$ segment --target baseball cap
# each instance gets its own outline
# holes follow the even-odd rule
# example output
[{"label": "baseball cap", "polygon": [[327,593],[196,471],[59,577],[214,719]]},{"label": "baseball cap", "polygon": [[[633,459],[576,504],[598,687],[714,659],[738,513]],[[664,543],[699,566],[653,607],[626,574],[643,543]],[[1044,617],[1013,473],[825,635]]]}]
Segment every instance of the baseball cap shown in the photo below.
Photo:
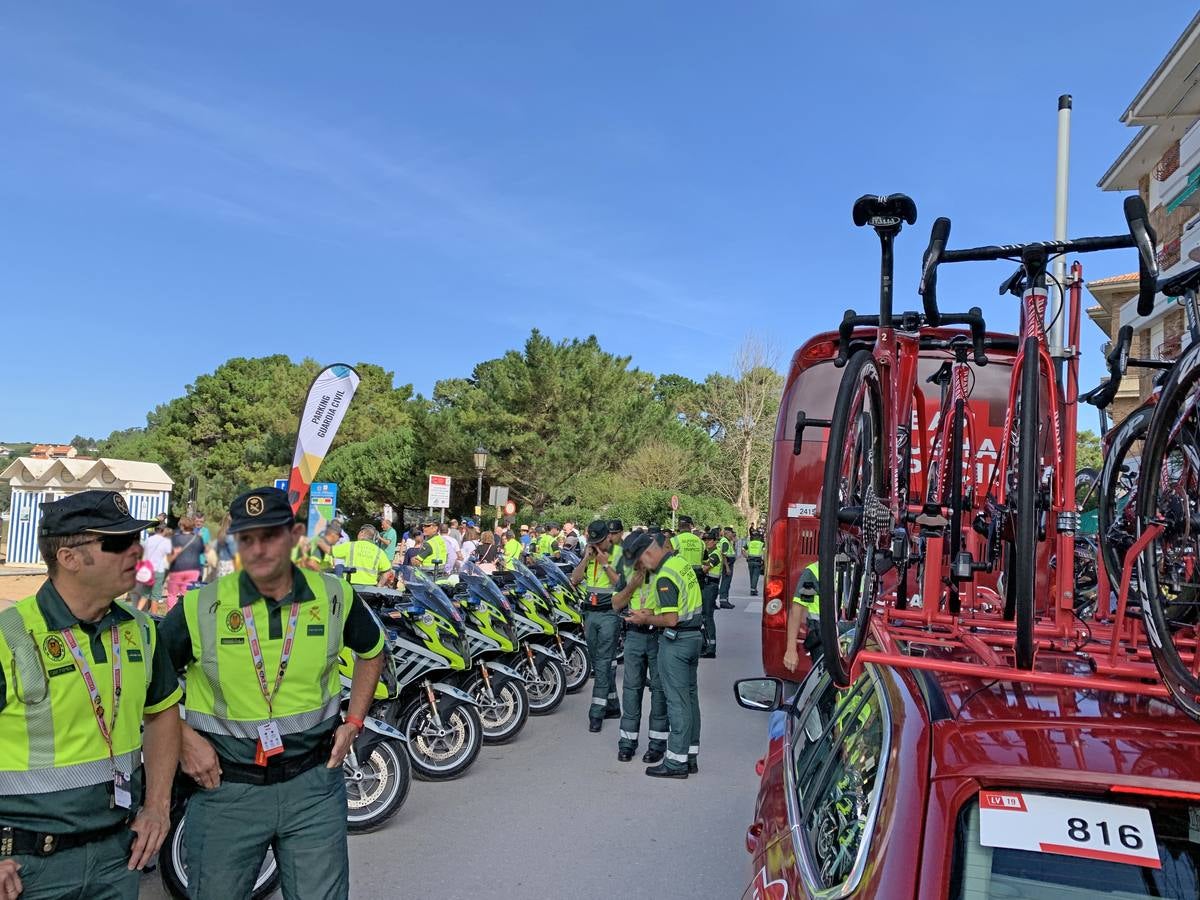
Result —
[{"label": "baseball cap", "polygon": [[272,487],[262,487],[245,492],[234,499],[229,510],[231,522],[227,532],[233,534],[255,528],[268,528],[294,524],[295,517],[286,492]]},{"label": "baseball cap", "polygon": [[132,517],[125,499],[119,492],[100,490],[87,490],[41,505],[41,517],[38,534],[45,536],[68,536],[87,532],[103,534],[126,534],[135,533],[156,524],[156,520],[143,520]]},{"label": "baseball cap", "polygon": [[587,525],[587,539],[588,543],[598,543],[608,537],[610,533],[609,524],[603,520],[595,520]]}]

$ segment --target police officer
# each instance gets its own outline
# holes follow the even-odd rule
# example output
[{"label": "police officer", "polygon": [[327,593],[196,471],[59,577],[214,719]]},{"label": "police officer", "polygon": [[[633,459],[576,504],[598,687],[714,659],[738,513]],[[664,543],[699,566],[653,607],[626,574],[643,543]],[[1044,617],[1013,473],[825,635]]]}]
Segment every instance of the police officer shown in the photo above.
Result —
[{"label": "police officer", "polygon": [[724,562],[719,588],[719,608],[726,609],[731,609],[735,606],[728,600],[736,557],[735,543],[736,539],[736,533],[733,528],[726,526],[718,542],[718,547],[723,558]]},{"label": "police officer", "polygon": [[743,552],[747,561],[751,596],[757,596],[757,586],[763,570],[763,559],[765,548],[762,532],[752,529]]},{"label": "police officer", "polygon": [[[374,616],[340,579],[296,568],[288,556],[305,528],[296,522],[285,491],[261,487],[235,498],[230,513],[244,569],[188,593],[163,623],[162,635],[177,669],[187,670],[187,720],[183,728],[182,769],[204,789],[189,800],[185,841],[186,862],[194,900],[247,898],[268,846],[274,845],[286,898],[347,898],[349,879],[342,759],[360,731],[384,663],[382,630]],[[340,716],[339,653],[345,645],[357,655],[346,718]]]},{"label": "police officer", "polygon": [[[618,761],[625,762],[632,760],[638,744],[644,687],[649,686],[651,701],[647,751],[642,758],[642,762],[653,765],[661,762],[664,756],[668,734],[667,706],[658,671],[659,628],[646,624],[627,624],[624,645],[623,711],[621,720],[618,747]],[[631,584],[633,570],[622,557],[614,567],[619,572],[618,592],[613,599],[613,608],[621,615],[623,610],[656,612],[656,599],[641,578],[636,589]],[[623,556],[620,547],[614,547],[612,554]],[[609,523],[611,536],[613,524],[620,525],[619,519]]]},{"label": "police officer", "polygon": [[595,733],[601,731],[603,719],[620,718],[621,710],[616,691],[615,664],[621,620],[613,609],[613,597],[620,577],[613,566],[610,556],[612,542],[608,523],[602,519],[589,524],[587,530],[588,543],[583,558],[570,575],[573,584],[583,584],[585,592],[584,613],[585,636],[591,657],[594,674],[591,703],[589,710],[589,731]]},{"label": "police officer", "polygon": [[37,593],[0,612],[0,899],[77,897],[98,900],[138,897],[141,868],[153,859],[169,830],[171,789],[180,750],[179,685],[153,623],[147,615],[113,599],[132,590],[141,550],[138,533],[156,523],[131,517],[124,497],[112,491],[88,490],[42,505],[37,542],[49,576]]},{"label": "police officer", "polygon": [[522,554],[524,549],[523,544],[516,537],[513,532],[510,530],[505,532],[505,542],[503,548],[504,555],[507,562],[511,563],[515,560],[519,559]]},{"label": "police officer", "polygon": [[392,580],[392,563],[385,550],[378,545],[378,534],[374,526],[364,525],[359,531],[356,540],[335,545],[330,552],[327,562],[333,566],[336,572],[339,565],[352,570],[349,576],[349,583],[361,585],[382,585]]},{"label": "police officer", "polygon": [[558,536],[560,532],[560,526],[556,523],[552,522],[547,524],[538,536],[536,546],[536,551],[538,555],[550,555],[558,550]]},{"label": "police officer", "polygon": [[795,672],[799,662],[797,644],[800,628],[805,626],[806,632],[803,645],[815,666],[822,654],[822,646],[819,631],[819,562],[814,561],[802,571],[799,577],[787,619],[786,648],[783,663],[788,671]]},{"label": "police officer", "polygon": [[716,546],[720,536],[718,530],[714,529],[704,535],[702,545],[703,555],[698,575],[702,598],[702,617],[704,632],[704,646],[701,658],[716,658],[716,640],[715,611],[721,574],[725,562]]},{"label": "police officer", "polygon": [[671,544],[674,550],[686,561],[695,568],[700,567],[704,553],[704,547],[701,538],[694,534],[692,530],[694,526],[693,519],[686,515],[680,515],[678,521],[680,528],[680,532],[671,538]]},{"label": "police officer", "polygon": [[[611,542],[610,557],[616,570],[621,573],[625,566],[623,559],[624,527],[622,520],[614,518],[608,521],[608,528]],[[631,568],[628,575],[632,575]]]},{"label": "police officer", "polygon": [[432,567],[444,570],[448,556],[448,548],[445,540],[440,533],[438,522],[431,520],[426,520],[422,525],[425,543],[418,555],[420,567]]},{"label": "police officer", "polygon": [[694,569],[673,550],[663,535],[646,532],[635,535],[626,542],[624,554],[635,565],[635,575],[628,588],[636,591],[644,582],[654,598],[655,612],[645,608],[630,612],[629,621],[631,625],[651,625],[662,628],[658,656],[659,674],[666,698],[669,733],[665,757],[660,764],[646,768],[646,774],[655,777],[685,778],[698,772],[700,717],[697,676],[701,644],[701,596]]}]

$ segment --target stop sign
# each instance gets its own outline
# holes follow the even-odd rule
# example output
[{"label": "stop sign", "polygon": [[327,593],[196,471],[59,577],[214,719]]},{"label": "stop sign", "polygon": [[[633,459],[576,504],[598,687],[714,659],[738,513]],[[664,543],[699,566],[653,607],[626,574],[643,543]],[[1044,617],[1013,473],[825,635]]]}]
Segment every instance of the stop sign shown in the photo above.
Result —
[{"label": "stop sign", "polygon": [[678,495],[672,495],[670,502],[671,509],[674,511],[678,510],[680,504]]}]

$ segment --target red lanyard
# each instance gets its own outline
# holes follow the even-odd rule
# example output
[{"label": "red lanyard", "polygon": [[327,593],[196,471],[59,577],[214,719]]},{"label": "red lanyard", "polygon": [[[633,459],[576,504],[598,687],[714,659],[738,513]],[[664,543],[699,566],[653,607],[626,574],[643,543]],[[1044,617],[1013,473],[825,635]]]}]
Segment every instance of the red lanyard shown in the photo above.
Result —
[{"label": "red lanyard", "polygon": [[72,655],[77,669],[80,673],[88,690],[94,715],[101,735],[107,747],[110,759],[116,769],[112,733],[116,726],[122,689],[122,662],[118,628],[114,625],[110,628],[111,646],[111,665],[113,686],[112,723],[106,722],[102,699],[88,663],[71,629],[65,629],[60,632]]},{"label": "red lanyard", "polygon": [[284,677],[293,646],[300,605],[299,601],[292,602],[287,628],[285,632],[279,667],[275,681],[273,690],[268,689],[263,655],[255,623],[251,606],[247,605],[241,609],[250,639],[249,645],[261,692],[268,707],[269,718],[273,719],[273,701],[279,690]]}]

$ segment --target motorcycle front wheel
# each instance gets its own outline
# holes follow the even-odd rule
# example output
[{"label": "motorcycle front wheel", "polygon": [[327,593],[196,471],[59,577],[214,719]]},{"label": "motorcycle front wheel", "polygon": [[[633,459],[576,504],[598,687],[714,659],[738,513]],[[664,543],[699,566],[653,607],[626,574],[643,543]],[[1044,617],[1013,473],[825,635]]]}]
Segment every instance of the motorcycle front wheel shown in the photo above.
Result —
[{"label": "motorcycle front wheel", "polygon": [[474,763],[482,746],[482,728],[478,712],[470,705],[458,705],[441,717],[442,727],[438,727],[431,708],[423,697],[412,703],[401,716],[401,729],[408,739],[408,749],[415,777],[422,780],[448,780],[459,777]]},{"label": "motorcycle front wheel", "polygon": [[568,642],[567,661],[564,671],[566,682],[566,693],[570,694],[580,691],[587,683],[591,673],[591,658],[586,646]]},{"label": "motorcycle front wheel", "polygon": [[524,685],[518,681],[508,680],[496,684],[494,679],[491,697],[481,676],[475,676],[464,689],[479,702],[478,712],[483,733],[483,743],[488,744],[501,744],[512,740],[525,726],[529,713],[529,700]]},{"label": "motorcycle front wheel", "polygon": [[350,833],[367,833],[382,827],[402,806],[410,789],[412,778],[412,765],[408,753],[401,740],[385,739],[373,746],[367,758],[357,760],[358,766],[352,765],[349,753],[342,763],[347,795],[347,826]]},{"label": "motorcycle front wheel", "polygon": [[527,662],[522,669],[522,673],[527,679],[525,687],[529,698],[530,714],[536,716],[546,715],[554,711],[561,703],[566,693],[566,678],[562,666],[554,659],[537,655],[533,666]]}]

